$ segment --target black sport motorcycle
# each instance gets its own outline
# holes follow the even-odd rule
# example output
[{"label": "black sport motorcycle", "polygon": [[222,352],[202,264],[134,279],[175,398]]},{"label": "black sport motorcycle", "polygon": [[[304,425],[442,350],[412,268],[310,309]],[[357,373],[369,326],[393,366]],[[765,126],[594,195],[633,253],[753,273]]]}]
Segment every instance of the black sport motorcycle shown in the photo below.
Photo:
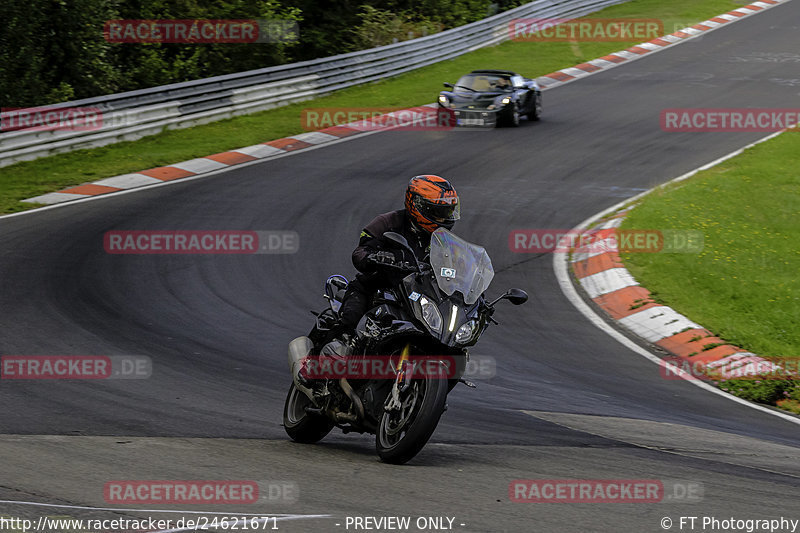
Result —
[{"label": "black sport motorcycle", "polygon": [[329,340],[327,333],[336,322],[347,282],[343,276],[333,275],[326,281],[325,296],[329,303],[328,309],[316,314],[316,324],[308,336],[299,337],[290,342],[288,360],[293,379],[285,403],[283,420],[286,431],[294,441],[309,443],[318,442],[336,426],[344,431],[376,434],[376,451],[384,462],[402,464],[414,457],[431,437],[446,406],[447,394],[460,382],[475,387],[463,377],[469,355],[468,348],[476,343],[490,323],[497,303],[505,299],[516,305],[527,302],[528,296],[522,289],[511,289],[489,303],[484,294],[495,274],[490,259],[484,248],[467,242],[442,227],[432,233],[429,261],[418,259],[403,236],[389,231],[384,236],[405,250],[413,261],[395,265],[408,272],[397,285],[376,295],[370,309],[360,321],[353,338]]}]

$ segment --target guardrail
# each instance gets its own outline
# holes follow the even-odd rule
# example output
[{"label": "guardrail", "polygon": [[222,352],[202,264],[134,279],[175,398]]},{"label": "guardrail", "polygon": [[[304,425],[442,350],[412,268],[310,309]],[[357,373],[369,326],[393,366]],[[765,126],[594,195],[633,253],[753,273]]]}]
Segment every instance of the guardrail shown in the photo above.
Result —
[{"label": "guardrail", "polygon": [[575,18],[627,0],[537,0],[530,3],[473,23],[432,35],[381,47],[307,61],[220,76],[47,106],[48,110],[75,108],[95,108],[102,116],[102,124],[96,128],[77,131],[63,129],[39,130],[32,128],[0,133],[0,167],[49,155],[136,139],[170,129],[184,128],[310,99],[341,89],[390,77],[458,56],[465,53],[509,39],[509,22],[517,18]]}]

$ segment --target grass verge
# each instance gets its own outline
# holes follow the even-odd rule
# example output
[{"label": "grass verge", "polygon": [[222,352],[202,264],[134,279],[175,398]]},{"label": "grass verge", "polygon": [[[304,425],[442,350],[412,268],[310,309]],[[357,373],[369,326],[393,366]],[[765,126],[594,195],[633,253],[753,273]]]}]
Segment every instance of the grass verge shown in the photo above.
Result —
[{"label": "grass verge", "polygon": [[[626,266],[637,280],[651,291],[655,300],[674,308],[730,343],[770,358],[800,358],[800,281],[800,250],[797,246],[800,233],[800,132],[787,132],[713,168],[700,173],[690,179],[655,191],[643,199],[622,224],[623,229],[662,229],[701,230],[704,236],[704,247],[700,254],[622,254]],[[721,384],[722,388],[741,397],[770,404],[780,403],[790,410],[800,407],[800,386],[795,382],[732,380]]]},{"label": "grass verge", "polygon": [[[529,77],[536,77],[632,46],[635,42],[513,42],[509,41],[380,82],[344,90],[308,103],[301,103],[187,129],[167,131],[135,141],[67,153],[0,168],[0,212],[6,213],[19,211],[35,207],[20,200],[98,179],[151,168],[259,143],[303,132],[300,116],[303,109],[309,107],[406,107],[434,102],[444,81],[454,82],[461,74],[477,68],[503,68],[517,71]],[[666,34],[748,3],[737,0],[634,0],[627,3],[605,9],[591,16],[597,18],[650,18],[662,20]]]}]

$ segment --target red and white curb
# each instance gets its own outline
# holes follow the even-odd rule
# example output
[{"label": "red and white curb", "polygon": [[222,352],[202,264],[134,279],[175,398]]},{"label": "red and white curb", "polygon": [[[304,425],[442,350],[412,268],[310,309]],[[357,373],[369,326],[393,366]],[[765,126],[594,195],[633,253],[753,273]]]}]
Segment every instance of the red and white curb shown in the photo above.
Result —
[{"label": "red and white curb", "polygon": [[[240,164],[273,158],[294,151],[306,149],[357,135],[364,135],[394,129],[390,126],[376,130],[374,125],[366,128],[362,124],[354,123],[300,134],[170,165],[112,177],[23,200],[24,202],[42,204],[55,204],[97,196],[206,174]],[[545,90],[609,69],[691,39],[705,33],[790,0],[762,0],[673,33],[591,61],[537,78],[537,82]],[[435,104],[428,105],[401,111],[408,114],[424,116]],[[392,123],[396,112],[373,119],[372,124]]]},{"label": "red and white curb", "polygon": [[748,5],[661,37],[634,46],[573,67],[566,68],[537,78],[537,82],[544,88],[552,88],[601,71],[606,70],[642,57],[653,52],[657,52],[709,32],[727,24],[760,12],[790,0],[761,0]]},{"label": "red and white curb", "polygon": [[[722,340],[706,329],[669,307],[655,302],[647,289],[641,286],[625,267],[617,251],[613,249],[594,253],[554,253],[553,266],[560,288],[570,302],[592,323],[626,347],[663,368],[667,367],[665,360],[639,345],[610,324],[614,323],[634,336],[688,363],[690,368],[700,366],[717,374],[715,378],[722,379],[752,375],[750,369],[764,370],[780,368],[766,359]],[[770,135],[655,188],[623,201],[587,219],[571,230],[579,235],[591,227],[593,231],[617,228],[633,205],[644,196],[675,182],[681,181],[739,155],[749,148],[780,135],[784,130]],[[800,425],[800,417],[750,402],[727,393],[679,367],[675,367],[671,372],[695,385],[733,401]],[[601,316],[579,295],[573,280],[605,315]]]},{"label": "red and white curb", "polygon": [[266,160],[292,152],[306,149],[350,137],[370,134],[394,129],[415,120],[423,120],[430,117],[431,108],[436,108],[436,104],[429,104],[385,114],[372,119],[295,135],[288,137],[177,163],[170,165],[112,177],[23,200],[30,203],[55,204],[125,190],[203,175],[233,166],[260,160]]},{"label": "red and white curb", "polygon": [[304,133],[285,138],[245,147],[204,157],[181,162],[170,165],[112,177],[23,200],[28,203],[54,204],[114,192],[167,182],[184,178],[197,176],[244,163],[271,158],[280,155],[341,139],[345,137],[362,133],[359,129],[342,126],[319,131]]},{"label": "red and white curb", "polygon": [[[770,366],[770,362],[714,336],[711,332],[669,307],[654,302],[649,291],[638,283],[625,267],[617,251],[610,250],[600,253],[574,253],[570,261],[576,278],[590,299],[622,327],[642,339],[694,364],[701,363],[704,368],[717,369],[723,378],[734,376],[745,368],[763,369]],[[602,220],[600,225],[592,229],[600,230],[618,228],[628,211],[622,211]]]}]

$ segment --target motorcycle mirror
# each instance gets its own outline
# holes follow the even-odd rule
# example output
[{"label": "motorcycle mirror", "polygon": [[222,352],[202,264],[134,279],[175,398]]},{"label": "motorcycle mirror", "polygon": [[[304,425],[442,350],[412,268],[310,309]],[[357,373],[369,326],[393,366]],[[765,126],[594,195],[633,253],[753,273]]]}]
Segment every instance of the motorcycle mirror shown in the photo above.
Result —
[{"label": "motorcycle mirror", "polygon": [[511,288],[504,294],[504,298],[510,300],[508,301],[514,305],[520,305],[528,301],[528,294],[524,290],[516,288]]},{"label": "motorcycle mirror", "polygon": [[382,235],[386,238],[397,243],[409,251],[411,255],[414,259],[416,265],[417,271],[420,271],[420,265],[418,260],[414,251],[410,246],[406,238],[400,234],[391,231],[387,231]]},{"label": "motorcycle mirror", "polygon": [[511,288],[493,301],[488,304],[488,307],[492,307],[496,304],[501,300],[506,299],[514,305],[520,305],[524,303],[528,300],[528,294],[524,290],[516,288]]},{"label": "motorcycle mirror", "polygon": [[450,83],[445,83],[442,85],[446,88],[450,88],[450,89],[454,88],[454,85]]},{"label": "motorcycle mirror", "polygon": [[406,248],[411,248],[404,236],[401,235],[395,232],[388,231],[383,234],[383,236],[397,243]]}]

